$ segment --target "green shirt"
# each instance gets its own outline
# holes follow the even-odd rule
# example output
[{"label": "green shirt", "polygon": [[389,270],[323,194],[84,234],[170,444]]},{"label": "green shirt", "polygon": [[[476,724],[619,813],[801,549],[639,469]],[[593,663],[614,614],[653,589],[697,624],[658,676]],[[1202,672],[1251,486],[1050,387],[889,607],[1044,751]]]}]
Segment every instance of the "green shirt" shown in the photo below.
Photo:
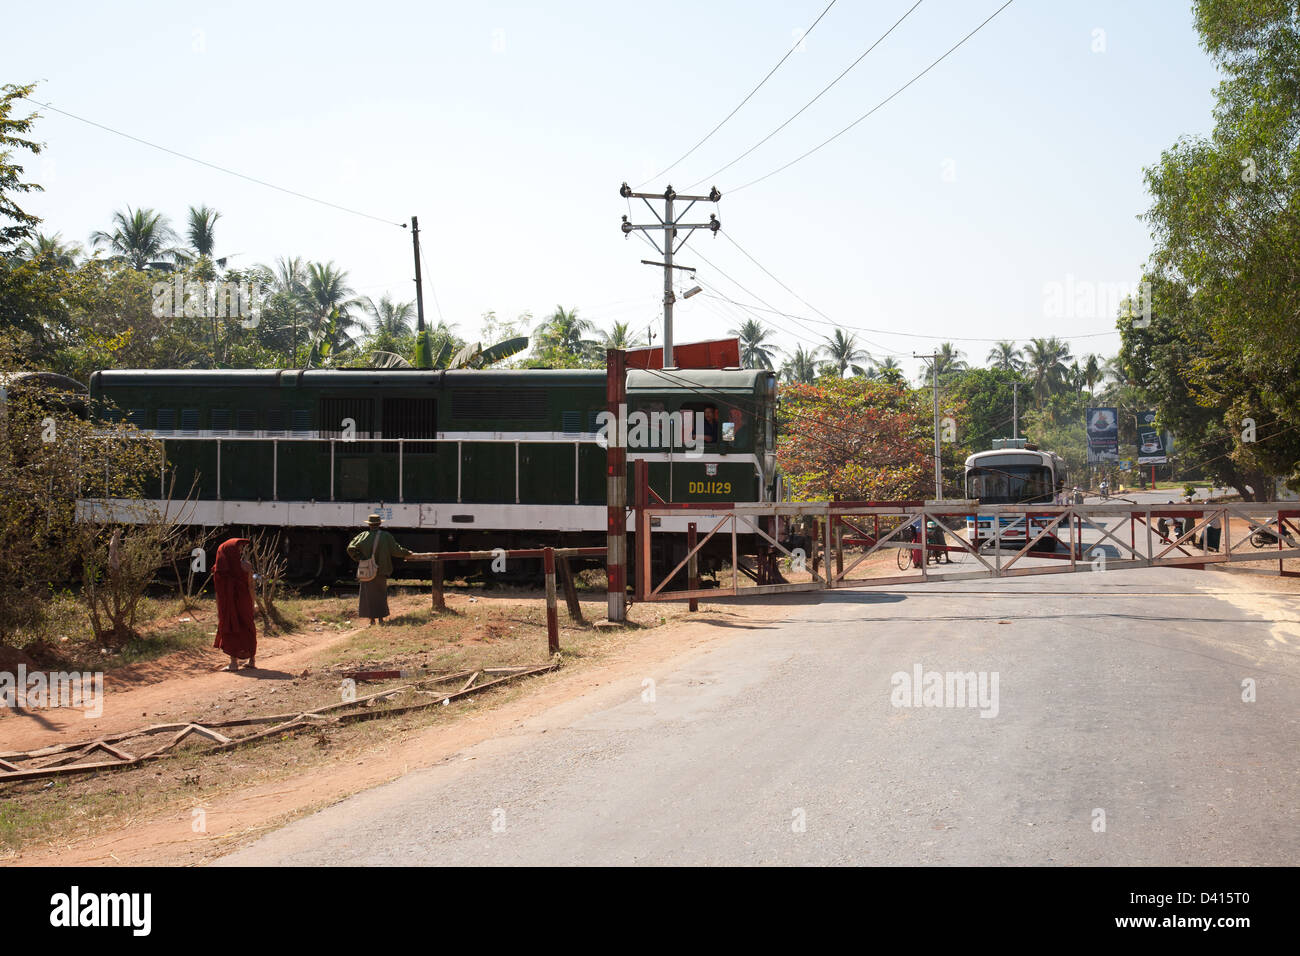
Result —
[{"label": "green shirt", "polygon": [[381,529],[377,531],[368,529],[355,536],[347,547],[347,554],[356,561],[372,557],[376,559],[379,577],[390,577],[393,569],[392,561],[393,557],[405,557],[413,553],[398,543],[389,531]]}]

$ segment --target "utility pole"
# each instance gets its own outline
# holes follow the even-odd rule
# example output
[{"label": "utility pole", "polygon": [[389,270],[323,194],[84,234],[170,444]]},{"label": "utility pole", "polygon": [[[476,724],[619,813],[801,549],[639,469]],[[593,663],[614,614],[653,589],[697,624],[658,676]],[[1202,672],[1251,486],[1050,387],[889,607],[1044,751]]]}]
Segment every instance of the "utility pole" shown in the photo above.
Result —
[{"label": "utility pole", "polygon": [[1012,439],[1018,438],[1018,388],[1023,384],[1017,381],[1011,383],[1013,390],[1013,432]]},{"label": "utility pole", "polygon": [[927,355],[918,355],[914,353],[914,357],[931,360],[933,377],[933,416],[934,438],[934,467],[935,501],[942,500],[943,496],[941,465],[941,454],[939,413],[938,352]]},{"label": "utility pole", "polygon": [[414,361],[415,368],[432,368],[431,348],[427,337],[424,317],[422,291],[421,255],[420,254],[418,217],[412,216],[411,221],[414,261],[417,310],[417,325]]},{"label": "utility pole", "polygon": [[[658,221],[654,224],[632,224],[627,215],[623,215],[621,229],[626,237],[634,231],[644,232],[664,258],[663,262],[641,260],[645,264],[660,266],[664,269],[664,307],[663,368],[674,367],[673,346],[672,314],[675,297],[672,286],[672,270],[676,268],[694,273],[694,268],[673,265],[673,259],[696,229],[708,229],[716,235],[721,225],[715,214],[711,214],[708,223],[689,224],[681,221],[697,201],[717,203],[722,195],[714,186],[707,196],[679,196],[669,185],[663,194],[633,192],[625,181],[620,188],[620,195],[626,199],[641,198]],[[650,203],[650,199],[662,199],[664,203],[664,216],[660,215]],[[690,203],[679,213],[674,212],[674,202],[679,199]],[[662,246],[653,239],[652,232],[663,232]],[[686,231],[680,242],[676,241],[679,228]]]}]

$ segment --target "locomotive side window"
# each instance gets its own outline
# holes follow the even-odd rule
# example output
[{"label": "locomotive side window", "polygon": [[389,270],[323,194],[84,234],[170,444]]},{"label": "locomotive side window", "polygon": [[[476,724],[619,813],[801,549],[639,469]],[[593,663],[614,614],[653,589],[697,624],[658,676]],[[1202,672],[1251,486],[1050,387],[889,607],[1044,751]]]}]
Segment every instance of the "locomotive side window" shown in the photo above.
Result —
[{"label": "locomotive side window", "polygon": [[718,407],[714,404],[701,402],[684,403],[682,407],[684,432],[694,442],[694,430],[697,424],[696,412],[701,413],[703,417],[703,436],[705,444],[716,444],[721,436]]}]

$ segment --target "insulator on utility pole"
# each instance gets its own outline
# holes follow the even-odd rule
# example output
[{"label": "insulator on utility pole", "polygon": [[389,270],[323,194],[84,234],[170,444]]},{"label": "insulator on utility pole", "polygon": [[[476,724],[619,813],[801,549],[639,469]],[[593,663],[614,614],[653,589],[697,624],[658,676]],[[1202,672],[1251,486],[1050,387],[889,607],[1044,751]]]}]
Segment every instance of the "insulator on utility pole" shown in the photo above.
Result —
[{"label": "insulator on utility pole", "polygon": [[[681,221],[697,201],[718,203],[722,194],[715,186],[707,196],[677,195],[670,184],[662,194],[633,192],[625,181],[620,188],[620,197],[642,199],[658,221],[651,224],[633,224],[627,215],[622,216],[621,230],[625,236],[639,230],[648,237],[663,257],[663,262],[641,261],[646,264],[661,266],[664,271],[664,293],[663,368],[673,367],[673,307],[676,297],[672,287],[672,270],[680,268],[694,273],[694,269],[673,265],[673,259],[696,229],[706,229],[716,235],[722,225],[715,214],[711,214],[707,223],[685,223]],[[664,212],[662,218],[650,203],[650,199],[663,200]],[[676,200],[689,203],[679,212],[674,211]],[[662,246],[652,237],[654,232],[663,232]],[[677,239],[679,230],[685,230],[685,235]]]}]

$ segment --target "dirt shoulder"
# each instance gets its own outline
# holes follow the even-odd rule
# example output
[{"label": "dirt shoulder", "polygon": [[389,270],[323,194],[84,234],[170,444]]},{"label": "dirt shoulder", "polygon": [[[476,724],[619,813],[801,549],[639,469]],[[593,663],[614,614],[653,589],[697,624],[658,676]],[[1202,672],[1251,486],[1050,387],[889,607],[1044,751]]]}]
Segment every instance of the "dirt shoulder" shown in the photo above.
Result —
[{"label": "dirt shoulder", "polygon": [[[616,630],[571,626],[562,631],[564,666],[558,671],[507,686],[461,704],[279,740],[214,755],[186,752],[143,768],[81,779],[23,785],[25,824],[42,830],[44,838],[24,844],[5,861],[10,865],[201,865],[301,816],[416,769],[456,760],[456,754],[482,741],[519,732],[519,728],[627,680],[639,681],[661,663],[784,618],[789,605],[704,605],[698,614],[687,614],[682,604],[636,606],[630,618],[642,626]],[[210,671],[215,659],[202,656],[182,673],[149,683],[143,674],[125,675],[100,721],[68,716],[67,726],[47,727],[29,721],[11,737],[12,717],[3,722],[4,750],[84,739],[198,713],[232,716],[282,709],[312,688],[312,680],[297,675],[335,671],[344,666],[375,663],[454,667],[476,655],[496,664],[519,654],[493,655],[475,646],[474,630],[486,630],[485,647],[506,628],[520,628],[531,648],[538,600],[503,599],[476,610],[463,595],[448,598],[455,615],[441,622],[460,632],[427,640],[431,645],[452,642],[458,661],[443,647],[418,648],[391,628],[289,637],[259,650],[259,665],[277,678],[260,680]],[[407,616],[410,632],[428,633],[417,612],[393,604],[399,622]],[[603,602],[593,600],[583,604],[589,619],[602,616]],[[230,684],[245,679],[251,691]],[[164,669],[179,662],[155,662]]]}]

